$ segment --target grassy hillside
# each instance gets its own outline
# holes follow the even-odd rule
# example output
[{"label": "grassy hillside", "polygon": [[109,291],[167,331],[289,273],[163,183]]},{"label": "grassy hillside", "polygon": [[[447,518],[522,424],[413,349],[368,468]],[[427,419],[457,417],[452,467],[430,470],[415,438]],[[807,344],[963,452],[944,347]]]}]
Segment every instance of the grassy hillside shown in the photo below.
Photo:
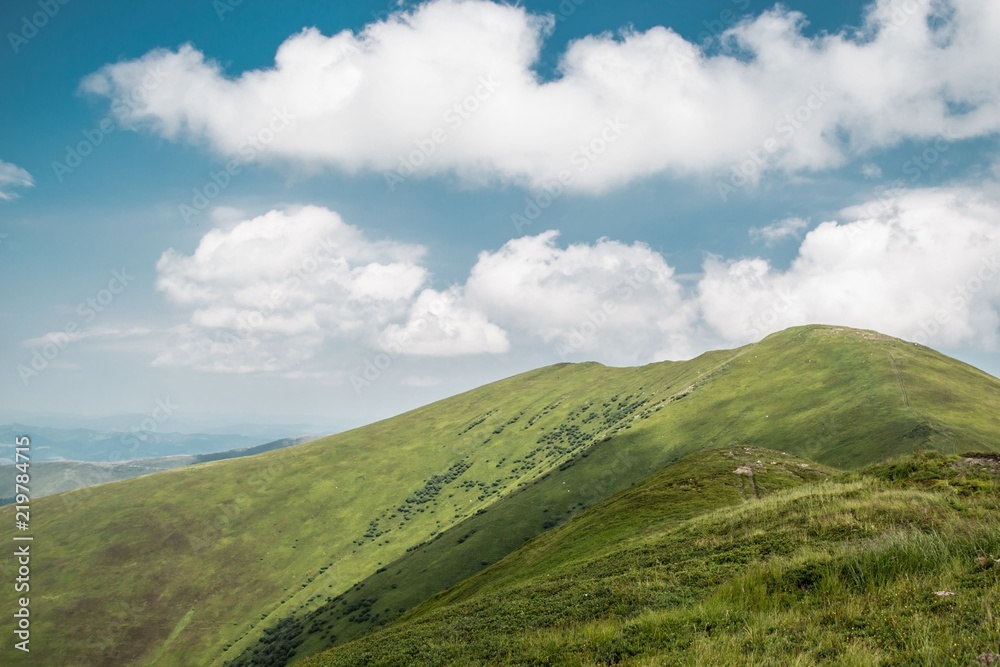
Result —
[{"label": "grassy hillside", "polygon": [[[361,665],[774,665],[986,665],[1000,649],[1000,457],[966,457],[925,454],[812,483],[828,473],[776,452],[721,449],[693,455],[528,544],[499,563],[422,605],[393,626],[301,662],[302,667]],[[739,461],[747,456],[762,461],[754,472],[761,497],[750,496],[736,481]]]},{"label": "grassy hillside", "polygon": [[[830,470],[781,453],[779,465],[756,466],[755,460],[766,451],[743,446],[723,457],[692,455],[670,464],[663,471],[629,488],[610,501],[615,511],[586,511],[561,530],[544,530],[587,508],[564,500],[567,485],[576,487],[591,461],[600,469],[606,463],[596,451],[570,470],[563,471],[491,507],[488,512],[469,519],[418,548],[317,609],[283,619],[231,665],[266,665],[296,648],[300,656],[336,642],[341,643],[386,624],[435,593],[455,585],[524,544],[531,536],[540,535],[532,544],[532,554],[560,552],[564,558],[589,551],[640,532],[666,518],[687,518],[706,509],[733,504],[756,494],[747,478],[729,474],[738,465],[749,464],[757,468],[754,483],[762,495],[798,482],[824,477]],[[497,573],[509,569],[521,572],[528,564],[519,558],[509,558],[491,571],[491,581],[506,584]],[[604,497],[603,488],[594,488],[590,498]],[[705,470],[718,474],[709,479]]]},{"label": "grassy hillside", "polygon": [[[793,329],[739,350],[709,353],[691,361],[621,369],[592,364],[562,364],[517,376],[354,431],[259,456],[194,466],[41,499],[32,504],[33,530],[38,548],[33,562],[32,601],[36,635],[46,637],[31,654],[38,665],[217,665],[258,646],[265,629],[315,613],[322,616],[323,630],[305,634],[297,656],[321,650],[340,632],[340,640],[390,618],[498,560],[532,538],[669,465],[679,457],[707,447],[766,447],[840,467],[861,466],[921,446],[947,451],[996,450],[1000,428],[1000,381],[930,350],[865,332],[825,327]],[[379,575],[395,596],[385,617],[377,606],[357,624],[334,601],[368,578]],[[407,557],[424,559],[428,576],[390,582],[380,570]],[[0,508],[0,521],[12,526],[13,508]],[[13,606],[12,591],[4,589],[0,601]],[[0,561],[3,576],[10,577],[10,559]]]}]

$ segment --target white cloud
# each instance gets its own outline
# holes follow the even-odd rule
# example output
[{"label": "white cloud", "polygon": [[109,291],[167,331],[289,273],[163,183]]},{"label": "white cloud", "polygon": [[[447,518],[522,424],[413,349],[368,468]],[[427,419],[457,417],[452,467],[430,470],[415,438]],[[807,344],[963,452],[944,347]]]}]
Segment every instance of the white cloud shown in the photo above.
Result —
[{"label": "white cloud", "polygon": [[698,288],[698,297],[705,324],[727,341],[747,342],[789,326],[819,322],[875,329],[888,334],[932,345],[994,348],[1000,339],[1000,203],[977,189],[943,188],[905,191],[841,212],[845,222],[825,222],[805,236],[797,257],[786,271],[778,270],[761,258],[728,261],[710,260]]},{"label": "white cloud", "polygon": [[410,311],[408,321],[404,324],[390,324],[379,338],[380,348],[391,353],[430,356],[454,356],[489,353],[502,353],[508,351],[510,347],[506,332],[491,322],[482,313],[466,307],[461,291],[456,288],[443,293],[428,289],[420,294]]},{"label": "white cloud", "polygon": [[30,173],[14,164],[0,160],[0,200],[9,201],[19,197],[16,189],[34,187],[34,181]]},{"label": "white cloud", "polygon": [[246,212],[239,208],[227,206],[216,206],[210,211],[211,218],[214,223],[222,225],[234,223],[246,219]]},{"label": "white cloud", "polygon": [[411,302],[427,278],[427,271],[420,263],[424,248],[387,241],[369,241],[359,229],[345,223],[336,213],[316,206],[283,211],[273,211],[224,229],[216,228],[207,233],[189,256],[170,249],[157,262],[157,286],[169,300],[189,311],[189,323],[174,330],[174,342],[155,361],[161,365],[189,365],[208,370],[237,372],[286,370],[311,359],[328,338],[362,339],[374,336],[379,328],[407,313]]},{"label": "white cloud", "polygon": [[[346,31],[328,37],[311,28],[288,38],[278,49],[273,67],[230,76],[193,46],[151,52],[139,59],[109,65],[84,80],[83,89],[112,98],[135,88],[153,67],[163,79],[124,119],[128,127],[146,127],[166,137],[206,143],[219,153],[244,159],[272,159],[310,166],[331,165],[344,170],[392,171],[415,154],[421,174],[456,173],[469,181],[497,180],[536,184],[586,162],[571,187],[597,191],[657,173],[720,174],[751,159],[751,172],[817,170],[837,166],[872,149],[944,134],[957,139],[994,135],[1000,128],[1000,79],[995,75],[1000,53],[1000,5],[993,0],[878,0],[868,7],[862,31],[804,36],[805,16],[780,7],[734,25],[722,39],[730,48],[708,53],[665,27],[590,36],[572,42],[562,56],[556,80],[540,81],[533,69],[552,24],[551,17],[531,15],[522,7],[477,0],[433,0],[409,12],[396,13],[356,34]],[[259,135],[277,111],[287,110],[295,119],[260,152],[247,150],[246,137]],[[590,144],[604,151],[600,135],[608,120],[618,118],[628,127],[597,160],[585,160],[580,150]]]},{"label": "white cloud", "polygon": [[481,253],[465,287],[466,302],[501,326],[553,346],[561,356],[598,354],[602,359],[619,363],[629,363],[661,354],[686,354],[695,309],[683,300],[681,287],[674,277],[674,272],[658,253],[641,243],[629,245],[603,238],[594,244],[573,244],[564,249],[556,245],[558,232],[550,231],[536,236],[511,240],[498,251]]},{"label": "white cloud", "polygon": [[799,237],[801,232],[808,227],[809,222],[801,218],[793,217],[791,218],[783,219],[761,228],[752,228],[750,231],[751,238],[761,241],[768,245],[772,245],[787,239]]}]

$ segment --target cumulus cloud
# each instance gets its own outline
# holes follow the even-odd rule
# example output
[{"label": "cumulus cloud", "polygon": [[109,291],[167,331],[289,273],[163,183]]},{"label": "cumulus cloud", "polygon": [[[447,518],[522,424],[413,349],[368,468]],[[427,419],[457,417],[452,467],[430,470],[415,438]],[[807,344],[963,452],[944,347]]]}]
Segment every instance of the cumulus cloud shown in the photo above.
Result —
[{"label": "cumulus cloud", "polygon": [[34,187],[34,180],[30,173],[14,164],[0,160],[0,200],[7,201],[15,199],[19,196],[17,190],[23,188]]},{"label": "cumulus cloud", "polygon": [[404,324],[390,324],[382,333],[379,340],[380,347],[389,353],[431,356],[455,356],[488,353],[502,353],[509,350],[510,345],[506,332],[488,319],[482,312],[470,309],[464,304],[464,297],[460,289],[455,288],[443,293],[429,289],[422,292],[411,308],[408,319]]},{"label": "cumulus cloud", "polygon": [[470,306],[478,309],[499,325],[553,346],[561,356],[578,355],[599,355],[602,359],[617,363],[632,363],[659,353],[683,355],[688,352],[695,312],[692,304],[686,303],[673,270],[658,253],[641,243],[629,245],[603,238],[593,244],[573,244],[561,249],[557,244],[558,231],[549,231],[541,234],[512,240],[497,251],[481,253],[465,286],[465,297]]},{"label": "cumulus cloud", "polygon": [[747,342],[789,326],[820,322],[874,329],[909,340],[934,345],[993,348],[998,344],[1000,307],[1000,203],[980,190],[959,187],[902,191],[842,212],[843,222],[824,222],[805,237],[796,258],[787,270],[778,270],[763,258],[707,261],[697,296],[705,324],[727,341]]},{"label": "cumulus cloud", "polygon": [[[764,257],[733,259],[708,257],[694,287],[685,289],[661,255],[646,246],[602,239],[594,243],[559,247],[557,231],[511,240],[497,251],[481,253],[459,293],[465,313],[475,313],[504,330],[518,345],[544,345],[561,358],[592,359],[615,364],[684,358],[709,349],[752,342],[787,327],[819,322],[874,329],[909,340],[937,346],[996,347],[1000,340],[1000,203],[983,189],[957,187],[894,191],[870,202],[841,211],[840,220],[821,223],[801,240],[796,258],[787,269],[779,269]],[[763,240],[790,238],[807,227],[802,219],[789,219],[763,229]]]},{"label": "cumulus cloud", "polygon": [[364,339],[392,320],[405,315],[412,300],[428,277],[421,263],[425,248],[388,241],[372,241],[333,212],[316,206],[284,211],[274,211],[229,227],[210,230],[190,256],[170,248],[157,262],[157,287],[171,302],[189,311],[189,321],[174,331],[174,342],[155,362],[162,365],[183,364],[216,371],[286,370],[312,358],[328,338]]},{"label": "cumulus cloud", "polygon": [[[992,0],[877,0],[867,7],[861,30],[805,36],[806,16],[780,7],[734,24],[711,50],[687,41],[668,27],[588,36],[571,43],[562,55],[557,78],[541,81],[533,69],[554,21],[519,7],[480,0],[432,0],[411,11],[398,12],[359,31],[325,36],[313,28],[291,36],[278,49],[273,66],[232,76],[190,44],[106,66],[83,81],[82,89],[116,100],[155,70],[161,82],[127,110],[126,127],[145,127],[170,139],[203,142],[225,156],[389,173],[454,174],[473,182],[494,180],[539,185],[567,170],[574,174],[571,188],[598,191],[657,173],[723,174],[732,168],[751,181],[770,169],[790,172],[831,168],[873,149],[944,134],[957,139],[994,135],[1000,128],[1000,82],[994,70],[1000,55],[1000,6]],[[262,151],[247,150],[247,138],[263,133],[277,112],[294,118]],[[611,145],[602,136],[609,120],[624,129]]]},{"label": "cumulus cloud", "polygon": [[[641,244],[628,245],[608,240],[559,248],[556,231],[510,241],[496,252],[482,252],[464,287],[465,302],[524,344],[546,343],[558,356],[619,364],[681,358],[710,349],[752,342],[787,327],[818,322],[868,328],[927,345],[995,348],[1000,342],[1000,202],[985,188],[951,187],[893,191],[867,203],[841,211],[840,220],[821,223],[804,237],[789,268],[780,270],[764,257],[733,259],[708,257],[694,287],[686,290],[662,256]],[[763,238],[787,238],[806,227],[802,220],[778,222]]]},{"label": "cumulus cloud", "polygon": [[769,225],[759,228],[752,228],[749,235],[755,240],[761,241],[768,245],[772,245],[784,240],[799,237],[802,231],[808,227],[809,222],[801,218],[793,217],[777,221]]}]

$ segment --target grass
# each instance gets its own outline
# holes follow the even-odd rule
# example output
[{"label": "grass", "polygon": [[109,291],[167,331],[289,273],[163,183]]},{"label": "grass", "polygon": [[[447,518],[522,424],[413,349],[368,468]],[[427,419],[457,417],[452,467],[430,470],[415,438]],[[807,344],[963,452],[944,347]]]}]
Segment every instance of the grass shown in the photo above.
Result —
[{"label": "grass", "polygon": [[[986,466],[969,467],[957,456],[925,455],[820,481],[786,484],[760,500],[750,499],[683,519],[673,512],[643,522],[646,532],[621,540],[613,527],[603,541],[600,526],[622,521],[647,498],[665,493],[672,479],[667,470],[644,489],[618,496],[522,549],[458,587],[423,604],[395,625],[301,662],[306,667],[345,665],[662,665],[969,665],[1000,645],[1000,478]],[[727,484],[705,460],[724,460],[725,451],[694,455],[691,462],[704,472],[694,480],[707,487]],[[562,542],[587,521],[586,540],[602,546],[594,551],[550,550],[546,542]],[[900,465],[915,474],[899,477]]]},{"label": "grass", "polygon": [[[686,457],[666,467],[664,471],[627,488],[611,501],[615,507],[628,504],[627,512],[583,512],[579,504],[569,505],[564,498],[567,486],[589,489],[600,502],[602,490],[582,485],[590,476],[589,466],[605,468],[599,448],[577,464],[495,504],[487,513],[475,516],[401,558],[320,607],[283,622],[282,632],[265,637],[232,664],[237,665],[267,664],[271,657],[295,648],[300,655],[356,637],[384,625],[439,591],[457,584],[521,546],[526,540],[536,536],[526,559],[508,558],[489,572],[492,586],[503,587],[512,583],[499,572],[524,577],[541,555],[559,554],[560,560],[591,552],[643,531],[645,526],[667,517],[685,518],[709,508],[738,503],[750,493],[748,485],[731,473],[738,463],[765,455],[765,450],[744,447],[720,457]],[[758,471],[758,483],[764,495],[804,480],[817,479],[829,473],[823,466],[800,467],[803,460],[783,454],[776,454],[781,463],[771,467],[770,460]],[[689,478],[702,477],[706,469],[713,470],[724,484],[691,484]],[[545,532],[561,512],[563,517],[580,514],[566,523],[566,530]],[[545,565],[551,568],[556,561],[547,557]]]},{"label": "grass", "polygon": [[194,608],[185,615],[173,630],[166,640],[159,648],[157,653],[150,662],[151,665],[155,665],[172,643],[175,638],[187,627],[195,613]]},{"label": "grass", "polygon": [[[37,665],[147,664],[158,655],[157,665],[221,665],[261,646],[260,638],[291,634],[298,659],[393,621],[443,590],[456,595],[462,582],[533,540],[570,559],[592,551],[583,512],[704,448],[769,448],[840,468],[856,468],[922,447],[944,451],[996,450],[1000,428],[1000,381],[930,350],[866,332],[826,327],[792,329],[742,349],[709,353],[692,361],[613,369],[596,364],[562,364],[519,375],[354,431],[259,456],[208,463],[38,499],[32,505],[32,526],[38,548],[32,563],[32,609],[36,634],[47,638],[31,655]],[[731,485],[718,497],[695,486],[687,490],[691,506],[676,504],[678,515],[750,496],[749,477],[726,473]],[[910,396],[906,406],[888,354],[892,354]],[[636,528],[622,516],[615,539],[625,540]],[[13,507],[0,508],[0,523],[13,525]],[[197,612],[178,635],[172,632],[192,608]],[[578,537],[545,531],[577,525]],[[11,559],[1,559],[0,575],[11,579]],[[345,608],[373,597],[378,601],[345,614]],[[13,589],[3,589],[0,603],[13,606]],[[768,475],[755,477],[769,500]]]}]

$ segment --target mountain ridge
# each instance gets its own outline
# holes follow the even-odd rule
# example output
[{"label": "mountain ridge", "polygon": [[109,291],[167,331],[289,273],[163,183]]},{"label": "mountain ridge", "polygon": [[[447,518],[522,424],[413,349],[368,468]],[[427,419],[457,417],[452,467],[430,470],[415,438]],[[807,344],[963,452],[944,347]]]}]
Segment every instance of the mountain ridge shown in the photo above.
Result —
[{"label": "mountain ridge", "polygon": [[[253,647],[280,618],[308,615],[409,553],[443,544],[440,536],[469,520],[480,528],[460,545],[472,556],[453,574],[470,576],[571,517],[699,450],[716,447],[763,446],[839,468],[854,468],[924,448],[946,451],[995,451],[1000,425],[1000,381],[931,350],[869,332],[815,325],[789,330],[742,348],[706,353],[693,360],[618,369],[594,364],[559,364],[514,376],[360,428],[279,451],[171,471],[38,500],[38,529],[51,546],[38,560],[38,627],[53,640],[37,655],[42,664],[143,664],[157,656],[157,665],[221,664]],[[451,582],[442,578],[404,602],[407,609]],[[96,643],[101,615],[119,630],[112,637]],[[315,643],[302,647],[300,656],[326,648]],[[903,376],[910,405],[904,403],[898,376]],[[91,520],[86,532],[78,526],[82,515]],[[101,590],[120,592],[112,603]]]}]

